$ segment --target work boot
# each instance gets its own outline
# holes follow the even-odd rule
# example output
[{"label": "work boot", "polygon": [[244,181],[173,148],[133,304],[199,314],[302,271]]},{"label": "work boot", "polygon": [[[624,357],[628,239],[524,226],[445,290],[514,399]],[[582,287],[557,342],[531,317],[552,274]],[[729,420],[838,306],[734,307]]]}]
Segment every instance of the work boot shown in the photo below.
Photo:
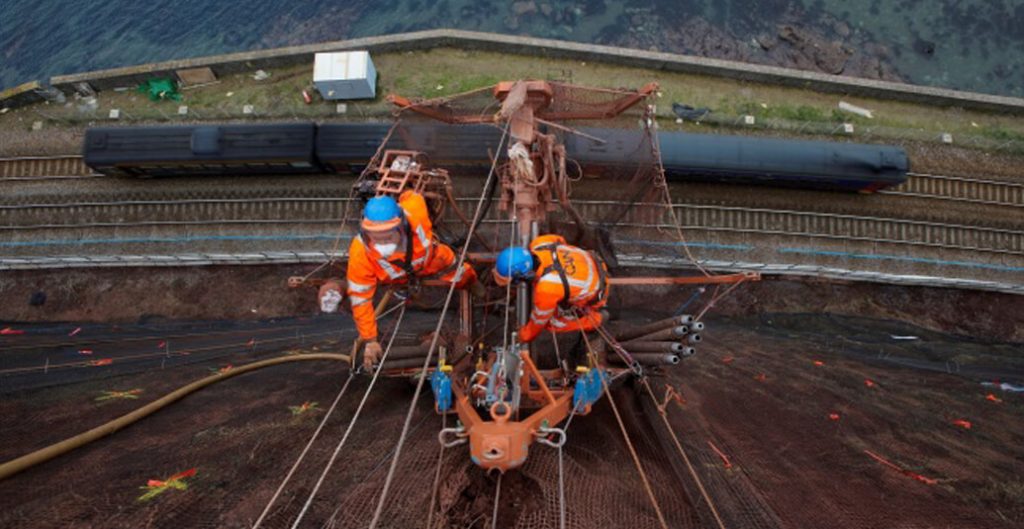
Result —
[{"label": "work boot", "polygon": [[469,287],[469,291],[472,297],[476,299],[482,300],[486,298],[487,294],[486,289],[480,280],[473,282]]}]

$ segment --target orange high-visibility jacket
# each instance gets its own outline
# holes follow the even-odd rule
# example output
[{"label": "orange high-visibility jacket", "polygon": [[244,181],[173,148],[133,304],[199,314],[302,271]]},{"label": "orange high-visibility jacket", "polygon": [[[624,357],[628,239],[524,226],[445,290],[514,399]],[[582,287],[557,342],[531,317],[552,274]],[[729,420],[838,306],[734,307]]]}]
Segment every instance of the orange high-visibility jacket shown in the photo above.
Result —
[{"label": "orange high-visibility jacket", "polygon": [[[400,243],[397,251],[386,259],[379,254],[370,244],[364,243],[360,235],[351,240],[347,272],[347,293],[350,299],[353,315],[360,337],[366,340],[376,339],[377,333],[376,319],[372,302],[378,282],[389,283],[406,281],[409,275],[405,269],[406,261],[406,246]],[[412,248],[411,268],[414,275],[418,275],[431,260],[435,249],[433,238],[432,225],[425,200],[422,195],[413,191],[406,191],[399,197],[399,205],[404,212],[409,231],[405,236],[411,238]]]},{"label": "orange high-visibility jacket", "polygon": [[[534,239],[530,245],[530,250],[540,263],[534,280],[533,305],[529,322],[520,329],[519,336],[522,341],[529,342],[536,338],[543,330],[550,327],[554,332],[564,332],[581,328],[588,329],[600,324],[600,316],[596,315],[595,325],[578,324],[573,316],[559,317],[556,312],[563,301],[569,306],[596,309],[605,304],[606,300],[602,298],[595,303],[595,299],[602,293],[601,277],[604,271],[590,252],[567,244],[563,237],[556,235],[544,235]],[[565,272],[568,285],[568,299],[566,299],[566,286],[560,275],[553,267],[556,258]]]}]

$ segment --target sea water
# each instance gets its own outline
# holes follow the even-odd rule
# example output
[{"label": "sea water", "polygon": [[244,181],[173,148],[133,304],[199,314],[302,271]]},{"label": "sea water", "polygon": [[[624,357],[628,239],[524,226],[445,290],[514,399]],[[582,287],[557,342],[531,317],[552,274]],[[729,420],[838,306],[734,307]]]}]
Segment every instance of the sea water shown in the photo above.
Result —
[{"label": "sea water", "polygon": [[868,47],[907,82],[996,94],[1024,96],[1024,0],[744,0],[655,0],[634,2],[538,0],[515,1],[417,0],[318,2],[295,0],[181,0],[174,2],[148,2],[137,0],[0,0],[0,88],[32,80],[46,80],[49,76],[173,59],[435,28],[456,28],[687,53],[717,54],[718,43],[711,43],[712,51],[693,49],[685,35],[694,20],[703,20],[717,38],[731,40],[728,54],[758,60],[757,38],[776,35],[782,25],[795,26],[851,48]]}]

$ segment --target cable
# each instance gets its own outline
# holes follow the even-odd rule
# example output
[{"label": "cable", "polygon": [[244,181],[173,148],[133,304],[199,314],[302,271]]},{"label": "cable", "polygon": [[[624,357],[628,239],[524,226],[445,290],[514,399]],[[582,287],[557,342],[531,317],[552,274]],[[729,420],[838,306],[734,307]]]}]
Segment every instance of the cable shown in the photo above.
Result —
[{"label": "cable", "polygon": [[[434,505],[439,487],[440,476],[443,463],[443,458],[445,449],[445,445],[441,442],[439,451],[438,462],[435,471],[435,478],[433,483],[431,497],[428,509],[428,516],[425,528],[427,529],[431,529],[433,520],[434,510]],[[442,430],[446,429],[447,417],[447,412],[442,415]]]},{"label": "cable", "polygon": [[349,436],[375,384],[379,377],[398,332],[405,313],[404,304],[403,309],[399,312],[393,333],[382,356],[380,367],[376,370],[364,394],[341,439],[311,492],[298,516],[290,528],[296,529],[308,510],[324,481],[329,471]]},{"label": "cable", "polygon": [[656,185],[662,188],[665,201],[665,206],[669,212],[686,256],[695,267],[705,276],[710,277],[711,275],[695,258],[692,254],[687,243],[674,208],[671,198],[660,153],[660,142],[656,131],[652,129],[653,118],[648,114],[644,120],[646,133],[651,143],[652,153],[656,161],[657,179]]},{"label": "cable", "polygon": [[502,478],[504,474],[499,472],[496,485],[496,490],[493,509],[491,524],[491,529],[497,529],[498,525],[497,522],[497,518],[499,509]]},{"label": "cable", "polygon": [[[424,384],[427,376],[420,376],[403,425],[394,456],[372,519],[370,525],[370,529],[375,529],[380,520],[386,498],[395,474],[403,445]],[[460,271],[465,262],[472,236],[481,221],[480,214],[489,189],[494,179],[497,157],[492,164],[482,193],[478,202],[473,221],[460,254],[456,271]],[[429,347],[428,353],[424,360],[421,372],[426,373],[429,363],[435,352],[442,327],[455,290],[456,282],[452,281]],[[508,134],[509,125],[506,126],[499,144],[499,151]]]},{"label": "cable", "polygon": [[315,431],[310,438],[306,445],[270,500],[251,529],[258,529],[288,482],[291,478],[299,466],[330,417],[333,413],[337,405],[349,386],[355,375],[356,371],[349,371],[349,375],[340,391]]},{"label": "cable", "polygon": [[[629,437],[628,432],[612,396],[607,380],[602,376],[600,379],[602,383],[602,387],[606,395],[625,441],[642,481],[643,486],[656,513],[658,519],[663,529],[668,529],[669,527],[664,517],[659,504],[637,453]],[[589,356],[593,365],[598,365],[598,358],[586,336],[585,332],[579,325],[579,319],[573,310],[572,314],[577,323]]]},{"label": "cable", "polygon": [[318,265],[315,269],[303,276],[304,281],[320,270],[333,263],[338,252],[345,228],[348,223],[350,208],[351,204],[354,200],[358,184],[363,181],[379,159],[384,149],[394,132],[401,125],[401,120],[396,120],[387,133],[375,152],[357,179],[356,184],[350,191],[349,195],[349,199],[345,201],[345,207],[340,224],[337,231],[328,260]]},{"label": "cable", "polygon": [[198,380],[168,394],[132,412],[78,435],[0,465],[0,480],[59,456],[120,430],[148,416],[196,391],[214,383],[245,373],[265,367],[296,361],[322,360],[351,361],[347,355],[337,354],[319,353],[315,354],[291,355],[274,358],[236,367],[229,371],[223,372]]},{"label": "cable", "polygon": [[720,529],[725,529],[725,526],[715,506],[691,462],[669,422],[664,408],[660,407],[657,399],[646,378],[645,377],[642,381],[648,393],[658,409],[661,417],[667,430],[669,431],[678,451],[682,457],[701,494],[708,505],[717,524]]}]

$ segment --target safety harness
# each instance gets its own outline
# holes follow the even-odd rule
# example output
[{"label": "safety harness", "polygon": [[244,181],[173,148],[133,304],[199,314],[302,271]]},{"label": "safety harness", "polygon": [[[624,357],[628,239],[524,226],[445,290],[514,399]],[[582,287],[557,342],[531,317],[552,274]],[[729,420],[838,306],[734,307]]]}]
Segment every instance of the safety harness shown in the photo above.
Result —
[{"label": "safety harness", "polygon": [[[560,245],[556,242],[537,246],[534,251],[545,251],[550,252],[552,263],[540,272],[537,277],[542,277],[553,271],[557,273],[563,288],[563,297],[559,303],[559,308],[566,310],[572,307],[571,300],[571,289],[568,276],[558,256],[557,250]],[[607,280],[606,267],[602,259],[592,252],[586,251],[594,262],[598,272],[598,286],[596,295],[582,305],[584,307],[592,306],[605,299],[607,288]]]}]

